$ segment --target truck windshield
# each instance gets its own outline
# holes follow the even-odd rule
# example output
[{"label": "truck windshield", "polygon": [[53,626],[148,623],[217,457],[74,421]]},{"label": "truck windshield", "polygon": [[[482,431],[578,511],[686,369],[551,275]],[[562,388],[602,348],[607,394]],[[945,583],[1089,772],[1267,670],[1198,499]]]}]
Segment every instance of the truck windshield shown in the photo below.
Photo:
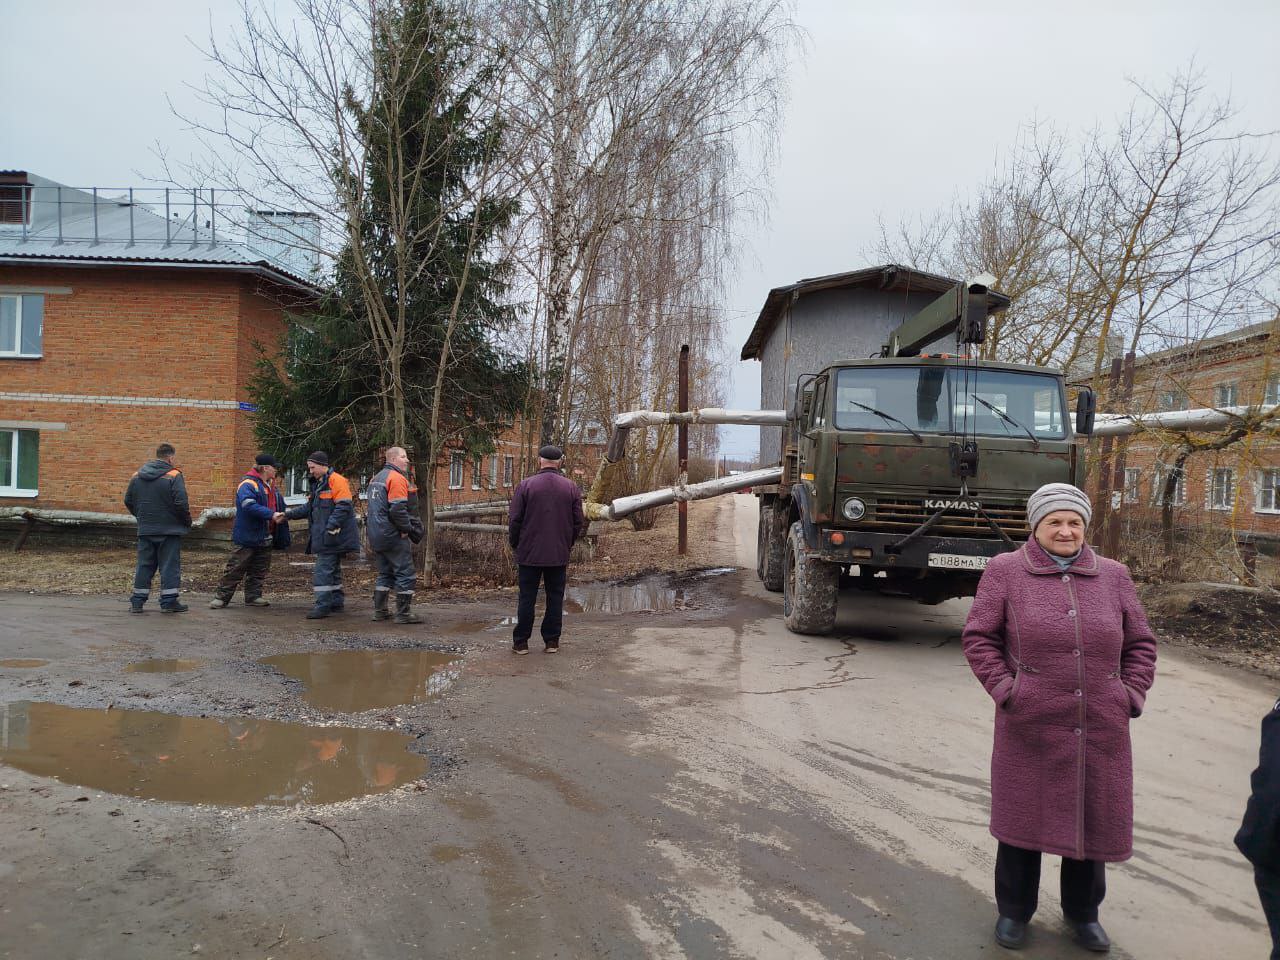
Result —
[{"label": "truck windshield", "polygon": [[[837,372],[834,400],[834,426],[839,430],[872,432],[967,433],[1040,440],[1065,439],[1066,430],[1060,381],[1051,376],[1017,371],[930,365],[913,366],[878,366],[843,368]],[[902,422],[895,424],[874,410]]]}]

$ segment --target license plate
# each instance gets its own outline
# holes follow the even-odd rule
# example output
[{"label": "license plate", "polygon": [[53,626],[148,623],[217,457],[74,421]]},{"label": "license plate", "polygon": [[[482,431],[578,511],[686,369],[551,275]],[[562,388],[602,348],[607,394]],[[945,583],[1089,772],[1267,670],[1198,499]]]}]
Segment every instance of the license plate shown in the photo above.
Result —
[{"label": "license plate", "polygon": [[930,553],[928,557],[928,567],[955,569],[984,570],[991,558],[984,556],[976,556]]}]

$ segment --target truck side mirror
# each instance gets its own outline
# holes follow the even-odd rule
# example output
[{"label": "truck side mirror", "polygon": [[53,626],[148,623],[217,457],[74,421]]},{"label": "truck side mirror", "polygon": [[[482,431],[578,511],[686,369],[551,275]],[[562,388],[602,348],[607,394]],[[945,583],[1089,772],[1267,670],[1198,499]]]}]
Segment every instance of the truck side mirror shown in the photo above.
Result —
[{"label": "truck side mirror", "polygon": [[1079,391],[1077,398],[1075,418],[1075,431],[1077,435],[1090,436],[1094,430],[1096,410],[1096,396],[1093,390],[1083,386]]}]

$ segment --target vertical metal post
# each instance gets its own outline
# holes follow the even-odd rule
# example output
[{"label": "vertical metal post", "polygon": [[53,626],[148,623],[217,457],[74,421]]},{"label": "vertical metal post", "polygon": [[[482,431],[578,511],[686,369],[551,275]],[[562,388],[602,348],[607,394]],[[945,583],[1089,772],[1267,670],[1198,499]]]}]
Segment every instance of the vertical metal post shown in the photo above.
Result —
[{"label": "vertical metal post", "polygon": [[211,232],[210,247],[216,246],[216,211],[215,188],[210,188],[210,220]]},{"label": "vertical metal post", "polygon": [[[683,413],[689,410],[688,382],[689,352],[689,344],[681,345],[679,360],[678,387],[678,411]],[[678,428],[678,472],[681,482],[687,482],[688,460],[688,423],[679,423]],[[687,502],[682,500],[678,502],[678,554],[682,556],[687,553]]]},{"label": "vertical metal post", "polygon": [[62,187],[58,185],[56,194],[57,198],[58,241],[60,245],[63,241],[63,229],[62,206]]},{"label": "vertical metal post", "polygon": [[28,238],[28,223],[33,213],[32,206],[33,199],[32,192],[34,187],[30,184],[25,184],[23,190],[24,196],[22,205],[20,211],[20,215],[22,219],[22,239],[24,243]]},{"label": "vertical metal post", "polygon": [[[1128,437],[1122,436],[1116,440],[1110,491],[1111,506],[1115,508],[1107,512],[1103,530],[1103,555],[1118,560],[1125,491],[1126,456]],[[1128,409],[1132,394],[1136,355],[1131,352],[1124,356],[1118,407],[1121,411]]]},{"label": "vertical metal post", "polygon": [[130,231],[129,244],[131,247],[135,242],[134,198],[134,188],[130,187],[128,191],[129,203],[129,227]]},{"label": "vertical metal post", "polygon": [[196,188],[192,188],[191,193],[192,200],[191,221],[192,231],[191,246],[196,246],[198,242],[198,193]]},{"label": "vertical metal post", "polygon": [[99,241],[98,216],[98,187],[92,188],[93,210],[93,240],[95,246]]},{"label": "vertical metal post", "polygon": [[[1101,547],[1107,518],[1111,509],[1110,501],[1112,436],[1106,436],[1102,440],[1099,452],[1098,468],[1095,486],[1092,540]],[[1117,357],[1112,362],[1109,376],[1105,402],[1103,408],[1105,412],[1114,412],[1116,397],[1122,369],[1121,359]]]}]

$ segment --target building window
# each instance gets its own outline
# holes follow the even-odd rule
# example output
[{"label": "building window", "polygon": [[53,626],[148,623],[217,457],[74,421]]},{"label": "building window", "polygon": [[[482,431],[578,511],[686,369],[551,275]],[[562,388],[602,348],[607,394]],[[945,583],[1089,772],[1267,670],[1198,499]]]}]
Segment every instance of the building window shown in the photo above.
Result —
[{"label": "building window", "polygon": [[463,454],[459,451],[453,451],[450,457],[448,489],[453,490],[461,489],[463,482]]},{"label": "building window", "polygon": [[497,489],[498,483],[498,457],[495,455],[489,458],[489,469],[488,486],[490,490]]},{"label": "building window", "polygon": [[1280,375],[1269,378],[1265,386],[1263,404],[1265,405],[1280,405]]},{"label": "building window", "polygon": [[514,457],[509,455],[503,457],[503,462],[502,485],[509,488],[513,485],[514,467]]},{"label": "building window", "polygon": [[1214,406],[1220,408],[1236,406],[1238,402],[1238,395],[1237,384],[1232,383],[1228,384],[1220,384],[1216,385],[1214,395]]},{"label": "building window", "polygon": [[1256,491],[1255,509],[1259,512],[1280,512],[1280,469],[1274,468],[1259,470]]},{"label": "building window", "polygon": [[[1153,476],[1153,503],[1161,505],[1164,488],[1171,468],[1161,465],[1156,465]],[[1172,505],[1177,506],[1185,504],[1186,500],[1185,472],[1180,471],[1173,492]]]},{"label": "building window", "polygon": [[1209,508],[1215,510],[1228,510],[1233,507],[1235,498],[1235,471],[1230,468],[1217,468],[1210,471],[1209,480]]},{"label": "building window", "polygon": [[0,225],[20,226],[30,223],[31,186],[25,173],[0,173]]},{"label": "building window", "polygon": [[287,500],[296,503],[308,497],[310,492],[309,482],[311,474],[304,468],[290,468],[284,474],[280,485]]},{"label": "building window", "polygon": [[1159,393],[1158,402],[1158,411],[1174,411],[1181,410],[1186,408],[1186,396],[1181,390],[1170,390]]},{"label": "building window", "polygon": [[38,488],[39,432],[31,430],[0,430],[0,496],[13,497],[36,497]]},{"label": "building window", "polygon": [[471,490],[481,490],[481,481],[483,469],[483,458],[479,457],[474,457],[472,463],[472,473]]},{"label": "building window", "polygon": [[42,336],[44,297],[40,295],[0,295],[0,357],[24,357],[37,358],[42,356]]},{"label": "building window", "polygon": [[1136,468],[1126,468],[1124,474],[1124,501],[1127,503],[1138,503],[1140,499],[1140,469]]}]

